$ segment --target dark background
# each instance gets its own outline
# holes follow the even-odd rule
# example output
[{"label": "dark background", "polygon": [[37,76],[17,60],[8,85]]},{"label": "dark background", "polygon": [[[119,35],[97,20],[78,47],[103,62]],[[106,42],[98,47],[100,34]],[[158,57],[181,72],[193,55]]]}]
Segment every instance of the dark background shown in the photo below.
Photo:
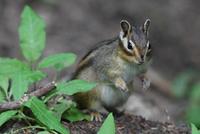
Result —
[{"label": "dark background", "polygon": [[[190,69],[199,71],[200,65],[200,46],[199,42],[200,20],[200,1],[190,0],[167,0],[163,1],[157,0],[125,0],[121,1],[113,0],[23,0],[0,0],[0,57],[13,57],[22,58],[19,47],[18,30],[21,12],[25,4],[29,5],[41,16],[45,19],[47,26],[47,37],[46,48],[44,52],[44,56],[61,52],[73,52],[77,54],[79,59],[87,52],[89,48],[99,41],[111,38],[119,34],[120,29],[119,24],[120,20],[125,19],[129,20],[134,25],[142,25],[147,18],[151,18],[150,39],[153,49],[153,55],[154,55],[152,67],[161,77],[172,82],[176,77],[180,73]],[[153,88],[144,93],[139,93],[132,97],[133,98],[129,103],[136,107],[129,106],[132,112],[143,114],[149,119],[160,120],[167,120],[172,121],[177,118],[180,119],[184,113],[182,109],[186,108],[185,100],[180,100],[174,99]],[[73,66],[70,70],[63,72],[63,76],[69,75],[73,70]],[[138,107],[139,107],[143,110],[140,111]]]}]

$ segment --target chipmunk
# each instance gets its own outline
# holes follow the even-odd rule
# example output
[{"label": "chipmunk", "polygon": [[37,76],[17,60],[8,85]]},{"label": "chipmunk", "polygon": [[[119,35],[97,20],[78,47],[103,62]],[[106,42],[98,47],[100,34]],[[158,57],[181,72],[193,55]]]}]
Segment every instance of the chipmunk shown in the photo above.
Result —
[{"label": "chipmunk", "polygon": [[148,37],[148,33],[150,24],[150,20],[148,18],[141,27],[137,27],[131,26],[129,22],[123,19],[120,23],[121,31],[119,32],[119,36],[109,40],[103,41],[99,43],[97,47],[88,52],[84,58],[79,63],[73,79],[82,79],[91,82],[97,83],[97,86],[93,89],[87,92],[76,93],[73,97],[77,104],[80,109],[86,109],[91,110],[91,120],[101,121],[101,116],[99,112],[104,109],[110,112],[118,112],[117,108],[121,106],[125,103],[132,92],[132,89],[130,90],[127,85],[131,83],[134,77],[138,76],[142,78],[144,88],[149,88],[149,81],[145,77],[145,73],[147,70],[149,62],[152,56],[152,49]]}]

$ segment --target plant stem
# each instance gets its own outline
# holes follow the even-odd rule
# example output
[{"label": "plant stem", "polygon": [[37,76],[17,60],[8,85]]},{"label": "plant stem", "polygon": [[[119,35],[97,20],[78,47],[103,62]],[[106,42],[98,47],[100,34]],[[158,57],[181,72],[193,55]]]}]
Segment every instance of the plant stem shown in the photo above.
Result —
[{"label": "plant stem", "polygon": [[[35,65],[34,67],[34,62],[31,61],[30,63],[31,69],[31,71],[35,71],[36,69]],[[37,88],[37,83],[33,83],[33,90],[31,91],[35,91]]]},{"label": "plant stem", "polygon": [[21,111],[19,111],[19,113],[21,116],[21,118],[25,120],[26,122],[27,120],[27,124],[31,125],[30,124],[28,120],[35,121],[35,119],[27,116]]},{"label": "plant stem", "polygon": [[32,129],[41,129],[46,130],[46,128],[45,127],[37,126],[27,126],[22,128],[21,128],[14,131],[13,134],[17,134],[19,131],[31,128]]},{"label": "plant stem", "polygon": [[55,93],[52,94],[44,98],[46,99],[43,100],[44,102],[45,103],[53,97],[59,94],[55,92]]}]

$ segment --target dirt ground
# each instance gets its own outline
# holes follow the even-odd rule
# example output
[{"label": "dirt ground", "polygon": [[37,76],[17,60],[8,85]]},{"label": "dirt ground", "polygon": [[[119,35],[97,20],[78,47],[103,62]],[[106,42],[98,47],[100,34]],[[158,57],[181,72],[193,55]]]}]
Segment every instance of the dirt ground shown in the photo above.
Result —
[{"label": "dirt ground", "polygon": [[[38,1],[30,0],[17,0],[13,1],[5,0],[0,0],[0,57],[6,57],[4,56],[23,58],[19,50],[18,29],[20,14],[25,4],[31,5],[45,20],[47,24],[47,46],[44,53],[44,56],[61,52],[73,52],[77,54],[79,59],[87,52],[89,48],[99,41],[111,38],[119,34],[119,24],[120,20],[125,19],[129,20],[134,25],[142,25],[147,18],[151,18],[150,39],[153,49],[154,55],[152,67],[157,72],[170,81],[172,81],[179,73],[188,69],[193,69],[198,70],[200,67],[200,47],[199,43],[200,19],[199,15],[200,11],[199,7],[200,1],[176,0],[161,1],[159,0],[151,1],[139,0],[123,0],[125,1],[105,0],[58,0],[42,0]],[[147,91],[136,91],[129,101],[127,109],[135,114],[139,114],[149,119],[164,121],[175,121],[177,118],[181,120],[181,116],[186,104],[185,101],[183,101],[172,99],[159,92],[152,87],[152,88]],[[71,68],[63,72],[62,76],[69,76],[73,72],[75,65]]]}]

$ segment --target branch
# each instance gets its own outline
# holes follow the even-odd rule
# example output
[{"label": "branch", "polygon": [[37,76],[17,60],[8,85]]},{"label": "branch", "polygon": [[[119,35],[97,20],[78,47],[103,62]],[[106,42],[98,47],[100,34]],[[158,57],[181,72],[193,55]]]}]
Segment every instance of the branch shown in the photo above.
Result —
[{"label": "branch", "polygon": [[22,101],[23,99],[27,99],[27,100],[31,98],[28,96],[34,96],[39,97],[47,93],[55,88],[56,88],[56,84],[54,81],[50,83],[41,88],[38,89],[34,91],[29,94],[27,94],[20,99],[21,100],[11,102],[7,102],[0,104],[0,112],[8,110],[12,110],[15,109],[20,108],[21,104],[22,106]]}]

